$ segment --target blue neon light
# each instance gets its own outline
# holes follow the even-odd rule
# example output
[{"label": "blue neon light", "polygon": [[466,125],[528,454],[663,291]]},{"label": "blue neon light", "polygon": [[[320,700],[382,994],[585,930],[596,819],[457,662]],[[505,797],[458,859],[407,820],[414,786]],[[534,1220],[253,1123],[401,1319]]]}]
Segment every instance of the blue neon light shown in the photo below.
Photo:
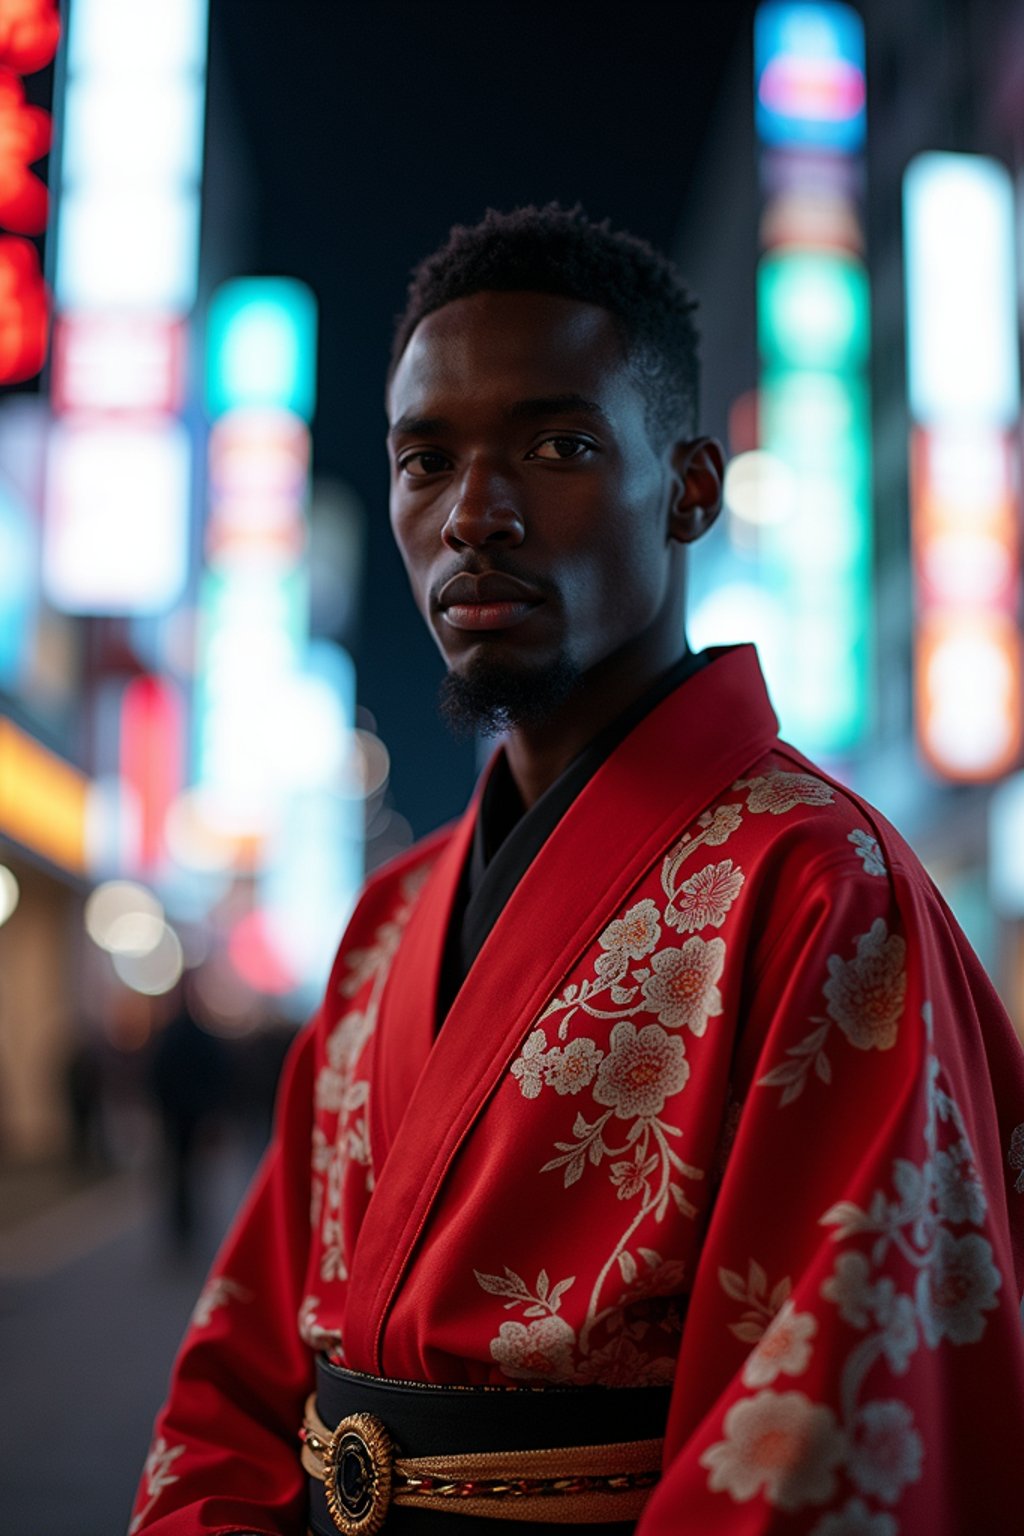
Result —
[{"label": "blue neon light", "polygon": [[809,148],[852,153],[862,146],[866,131],[864,27],[861,18],[850,6],[831,0],[814,3],[784,3],[780,0],[770,0],[758,8],[755,20],[756,125],[759,136],[767,144],[793,148]]}]

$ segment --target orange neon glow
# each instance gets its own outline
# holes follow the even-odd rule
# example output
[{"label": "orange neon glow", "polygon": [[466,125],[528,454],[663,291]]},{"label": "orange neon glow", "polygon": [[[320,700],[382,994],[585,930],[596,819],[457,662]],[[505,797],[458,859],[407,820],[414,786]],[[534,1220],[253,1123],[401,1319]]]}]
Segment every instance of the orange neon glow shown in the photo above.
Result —
[{"label": "orange neon glow", "polygon": [[0,65],[6,65],[22,74],[31,74],[45,67],[55,56],[61,29],[56,0],[3,0],[0,10]]},{"label": "orange neon glow", "polygon": [[12,70],[0,69],[0,223],[16,233],[33,235],[42,233],[46,228],[48,212],[48,193],[44,182],[28,168],[50,150],[52,128],[50,115],[44,110],[26,102],[23,82]]},{"label": "orange neon glow", "polygon": [[88,783],[86,776],[6,719],[0,719],[0,831],[62,868],[79,874],[86,871],[86,810]]},{"label": "orange neon glow", "polygon": [[915,430],[911,444],[912,532],[918,608],[923,611],[957,608],[999,609],[1014,616],[1018,600],[1020,565],[1017,529],[1018,492],[1015,447],[1009,435],[993,429]]},{"label": "orange neon glow", "polygon": [[1003,776],[1018,764],[1024,737],[1021,703],[1022,664],[1021,637],[1015,622],[1007,614],[931,615],[920,623],[915,648],[915,690],[918,741],[925,759],[940,777],[960,782],[986,782]]},{"label": "orange neon glow", "polygon": [[49,317],[49,297],[42,275],[38,253],[29,241],[21,238],[0,236],[0,383],[17,383],[33,377],[42,369],[46,353]]},{"label": "orange neon glow", "polygon": [[865,246],[864,234],[855,204],[839,190],[824,194],[814,186],[802,191],[784,191],[772,198],[766,203],[760,220],[759,241],[764,250],[784,246],[807,246],[848,251],[862,256]]}]

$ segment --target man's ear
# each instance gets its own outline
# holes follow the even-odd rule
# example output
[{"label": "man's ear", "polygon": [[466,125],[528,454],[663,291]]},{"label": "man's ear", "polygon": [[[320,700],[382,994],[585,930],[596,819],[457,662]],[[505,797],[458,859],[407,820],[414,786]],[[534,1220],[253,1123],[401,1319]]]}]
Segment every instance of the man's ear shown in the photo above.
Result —
[{"label": "man's ear", "polygon": [[674,485],[669,527],[670,536],[678,542],[686,544],[694,542],[710,529],[721,511],[724,470],[724,453],[719,441],[708,436],[677,442],[670,451]]}]

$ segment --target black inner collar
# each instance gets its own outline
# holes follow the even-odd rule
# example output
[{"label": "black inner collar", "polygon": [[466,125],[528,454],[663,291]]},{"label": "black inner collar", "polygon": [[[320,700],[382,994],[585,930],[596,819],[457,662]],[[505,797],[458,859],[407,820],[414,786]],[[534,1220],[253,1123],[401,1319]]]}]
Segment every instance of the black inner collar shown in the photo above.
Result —
[{"label": "black inner collar", "polygon": [[671,692],[720,654],[717,649],[687,654],[664,673],[652,687],[596,736],[529,810],[525,809],[503,751],[496,760],[483,792],[470,852],[463,870],[448,929],[438,997],[438,1024],[444,1019],[471,966],[520,879],[569,806],[604,761],[637,724]]}]

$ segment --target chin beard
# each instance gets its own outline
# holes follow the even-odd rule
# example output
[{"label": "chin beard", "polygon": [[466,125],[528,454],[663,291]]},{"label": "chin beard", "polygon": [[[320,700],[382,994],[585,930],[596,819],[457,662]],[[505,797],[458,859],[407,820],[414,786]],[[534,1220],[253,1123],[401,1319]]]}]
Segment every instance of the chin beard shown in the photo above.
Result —
[{"label": "chin beard", "polygon": [[541,669],[534,671],[509,668],[497,663],[484,663],[463,674],[449,672],[442,681],[439,693],[439,708],[444,721],[456,736],[499,736],[514,728],[540,725],[552,718],[577,687],[582,673],[563,655]]}]

